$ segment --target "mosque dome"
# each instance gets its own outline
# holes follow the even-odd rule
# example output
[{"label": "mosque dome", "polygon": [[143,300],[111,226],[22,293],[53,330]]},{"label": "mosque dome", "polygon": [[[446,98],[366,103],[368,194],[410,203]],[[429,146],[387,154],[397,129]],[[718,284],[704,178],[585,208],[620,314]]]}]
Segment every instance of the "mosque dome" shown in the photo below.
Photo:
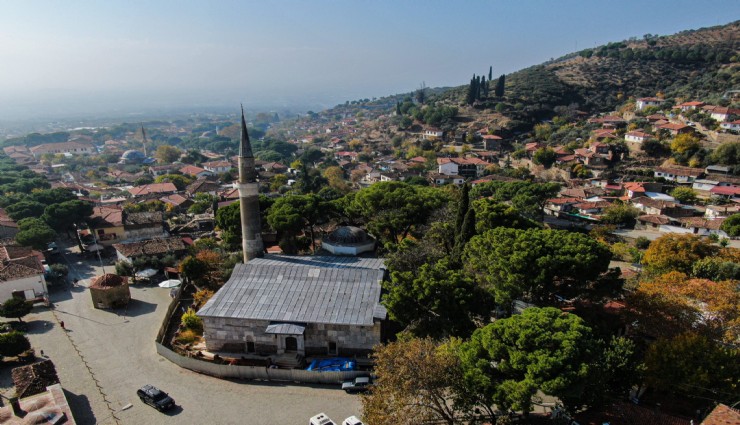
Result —
[{"label": "mosque dome", "polygon": [[375,240],[367,235],[363,229],[352,226],[344,226],[336,229],[323,239],[322,244],[322,248],[335,255],[358,255],[364,252],[373,251],[375,246]]},{"label": "mosque dome", "polygon": [[125,163],[130,163],[141,162],[145,159],[145,155],[141,152],[136,150],[129,150],[124,152],[121,158],[121,160],[127,162]]},{"label": "mosque dome", "polygon": [[368,237],[365,231],[360,228],[353,226],[342,226],[333,231],[327,236],[326,240],[333,243],[345,245],[349,245],[363,243],[367,242]]}]

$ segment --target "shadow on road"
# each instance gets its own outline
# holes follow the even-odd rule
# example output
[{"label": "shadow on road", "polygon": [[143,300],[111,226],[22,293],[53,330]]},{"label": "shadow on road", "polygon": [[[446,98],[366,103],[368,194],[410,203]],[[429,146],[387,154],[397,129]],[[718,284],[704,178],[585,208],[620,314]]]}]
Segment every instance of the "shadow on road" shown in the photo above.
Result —
[{"label": "shadow on road", "polygon": [[75,394],[65,389],[64,390],[65,395],[75,420],[77,424],[93,424],[97,423],[95,415],[88,399],[84,394]]},{"label": "shadow on road", "polygon": [[183,412],[184,411],[183,407],[179,405],[175,405],[175,406],[163,413],[167,415],[168,416],[176,416]]},{"label": "shadow on road", "polygon": [[157,304],[151,303],[145,301],[139,300],[132,298],[129,302],[126,309],[119,309],[114,311],[120,315],[124,315],[128,317],[136,317],[142,315],[149,314],[157,310]]},{"label": "shadow on road", "polygon": [[41,334],[45,333],[49,331],[54,327],[54,323],[46,320],[32,320],[26,322],[27,326],[27,329],[26,333],[31,334]]}]

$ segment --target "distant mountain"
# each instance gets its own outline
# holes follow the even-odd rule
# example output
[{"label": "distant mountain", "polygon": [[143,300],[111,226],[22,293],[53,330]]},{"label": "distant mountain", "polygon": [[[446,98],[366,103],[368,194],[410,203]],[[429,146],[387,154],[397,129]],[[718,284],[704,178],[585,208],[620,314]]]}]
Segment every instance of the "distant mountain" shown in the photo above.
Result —
[{"label": "distant mountain", "polygon": [[[524,125],[554,116],[555,106],[566,106],[592,112],[612,110],[631,96],[637,97],[654,96],[660,92],[668,98],[697,99],[713,103],[721,103],[721,97],[727,90],[740,89],[740,20],[726,25],[687,31],[667,36],[647,35],[640,39],[635,38],[573,53],[557,59],[518,71],[506,76],[506,89],[503,98],[488,97],[475,102],[476,109],[496,109],[515,119],[511,123]],[[464,101],[468,85],[455,88],[440,95],[437,100],[460,103]]]}]

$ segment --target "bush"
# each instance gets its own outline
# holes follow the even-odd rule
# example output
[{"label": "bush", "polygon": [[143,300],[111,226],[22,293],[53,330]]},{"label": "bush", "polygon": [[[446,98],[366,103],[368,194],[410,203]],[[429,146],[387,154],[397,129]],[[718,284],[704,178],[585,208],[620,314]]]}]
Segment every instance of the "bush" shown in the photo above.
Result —
[{"label": "bush", "polygon": [[650,240],[647,237],[641,236],[635,240],[635,247],[643,250],[648,248],[650,244]]},{"label": "bush", "polygon": [[132,276],[134,275],[134,271],[133,267],[130,262],[124,261],[117,261],[115,265],[115,269],[116,273],[120,276]]},{"label": "bush", "polygon": [[190,344],[197,340],[200,337],[197,333],[192,330],[187,329],[179,333],[177,337],[175,338],[178,343],[183,344]]},{"label": "bush", "polygon": [[181,323],[185,329],[194,331],[198,334],[202,334],[203,326],[202,319],[196,315],[195,311],[191,308],[185,313],[184,313],[181,319]]},{"label": "bush", "polygon": [[9,357],[16,356],[30,349],[31,345],[28,339],[20,332],[16,331],[14,331],[0,335],[0,356]]}]

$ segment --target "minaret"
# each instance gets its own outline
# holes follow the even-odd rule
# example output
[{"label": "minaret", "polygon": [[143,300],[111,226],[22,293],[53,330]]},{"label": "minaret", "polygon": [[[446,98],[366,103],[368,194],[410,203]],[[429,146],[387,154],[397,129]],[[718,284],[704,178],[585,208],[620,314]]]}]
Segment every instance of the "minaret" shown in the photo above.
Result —
[{"label": "minaret", "polygon": [[239,182],[238,187],[239,191],[244,263],[252,259],[263,256],[263,243],[261,237],[260,211],[258,193],[257,174],[255,168],[255,160],[252,151],[242,107],[241,124],[241,137],[238,160],[239,176]]},{"label": "minaret", "polygon": [[143,152],[145,157],[147,157],[147,149],[146,144],[147,142],[145,130],[142,122],[141,127],[142,135],[143,141],[142,139],[143,148]]}]

